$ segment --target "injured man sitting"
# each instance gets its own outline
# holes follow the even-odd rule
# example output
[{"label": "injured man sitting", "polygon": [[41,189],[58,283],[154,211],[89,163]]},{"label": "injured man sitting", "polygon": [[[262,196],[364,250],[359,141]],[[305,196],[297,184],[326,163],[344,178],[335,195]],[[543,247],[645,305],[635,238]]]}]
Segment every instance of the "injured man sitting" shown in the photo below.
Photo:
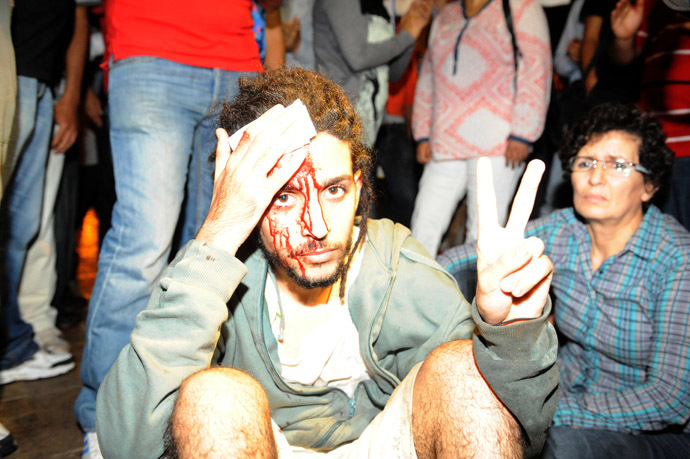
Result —
[{"label": "injured man sitting", "polygon": [[288,69],[240,80],[238,96],[224,107],[217,135],[213,200],[207,217],[197,236],[182,249],[159,280],[147,308],[138,315],[131,337],[98,392],[97,432],[104,457],[333,457],[342,458],[523,457],[539,453],[554,412],[559,375],[555,362],[558,339],[547,320],[551,307],[548,295],[553,267],[539,238],[523,238],[544,164],[537,162],[529,164],[505,228],[498,227],[490,164],[480,161],[478,168],[479,193],[478,286],[472,305],[463,297],[454,279],[437,264],[403,226],[368,218],[371,205],[371,151],[363,144],[361,124],[342,89],[324,77],[302,69]]}]

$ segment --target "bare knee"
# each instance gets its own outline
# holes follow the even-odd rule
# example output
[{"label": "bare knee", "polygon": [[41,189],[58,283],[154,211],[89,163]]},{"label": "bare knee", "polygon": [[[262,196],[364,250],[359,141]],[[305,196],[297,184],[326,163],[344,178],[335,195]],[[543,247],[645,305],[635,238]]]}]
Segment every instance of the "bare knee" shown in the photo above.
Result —
[{"label": "bare knee", "polygon": [[471,341],[454,341],[440,346],[429,355],[422,365],[415,381],[413,401],[413,431],[416,449],[420,458],[473,456],[480,457],[522,457],[522,435],[518,424],[512,415],[493,392],[477,368],[473,354]]},{"label": "bare knee", "polygon": [[216,367],[201,371],[189,377],[180,388],[177,401],[171,419],[171,435],[179,457],[276,457],[268,400],[262,387],[253,377],[237,369],[224,367]]}]

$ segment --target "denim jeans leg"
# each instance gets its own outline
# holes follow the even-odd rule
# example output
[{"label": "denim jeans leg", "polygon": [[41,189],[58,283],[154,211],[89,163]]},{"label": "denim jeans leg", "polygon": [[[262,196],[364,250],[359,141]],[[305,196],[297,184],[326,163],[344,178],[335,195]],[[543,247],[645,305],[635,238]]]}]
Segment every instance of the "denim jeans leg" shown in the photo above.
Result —
[{"label": "denim jeans leg", "polygon": [[257,74],[250,72],[234,72],[217,69],[213,69],[213,93],[207,110],[202,121],[196,130],[194,138],[194,147],[190,165],[187,186],[187,199],[184,214],[184,219],[180,247],[195,236],[206,217],[211,203],[213,188],[213,180],[215,165],[209,158],[215,152],[217,143],[215,130],[219,125],[219,116],[222,110],[224,102],[229,101],[237,94],[237,83],[240,77],[250,77]]},{"label": "denim jeans leg", "polygon": [[91,299],[87,319],[86,342],[81,365],[82,389],[74,406],[77,419],[85,431],[95,431],[96,392],[123,346],[128,343],[136,315],[145,308],[154,285],[167,263],[183,197],[195,129],[202,119],[211,94],[208,70],[150,57],[137,57],[115,62],[111,68],[109,93],[112,153],[117,200],[113,209],[111,227],[105,236],[99,256],[98,273]]},{"label": "denim jeans leg", "polygon": [[17,299],[20,280],[29,244],[37,235],[40,223],[43,193],[43,188],[53,120],[53,97],[49,87],[33,78],[18,76],[18,89],[17,110],[15,116],[15,139],[10,146],[18,159],[16,167],[5,194],[2,205],[2,272],[2,286],[3,352],[0,368],[7,368],[15,366],[31,358],[38,348],[33,341],[33,331],[30,325],[21,320]]},{"label": "denim jeans leg", "polygon": [[218,124],[218,113],[213,110],[215,116],[207,114],[197,128],[194,135],[192,156],[190,162],[187,183],[185,208],[183,213],[182,232],[178,249],[195,237],[208,212],[212,198],[215,163],[210,161],[209,158],[216,148],[216,142],[215,129]]},{"label": "denim jeans leg", "polygon": [[632,434],[596,429],[575,428],[567,426],[552,426],[548,432],[546,442],[539,459],[596,459],[603,458],[650,459],[665,457],[686,457],[690,443],[690,435],[682,433],[651,432],[642,434]]}]

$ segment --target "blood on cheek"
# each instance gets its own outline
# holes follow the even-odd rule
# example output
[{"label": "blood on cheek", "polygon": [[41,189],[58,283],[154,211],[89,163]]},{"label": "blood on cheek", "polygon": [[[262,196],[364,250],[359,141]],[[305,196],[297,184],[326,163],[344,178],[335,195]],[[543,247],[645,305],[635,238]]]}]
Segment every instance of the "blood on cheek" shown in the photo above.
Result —
[{"label": "blood on cheek", "polygon": [[[285,265],[287,261],[283,257],[289,257],[295,259],[299,265],[302,275],[306,275],[304,265],[296,255],[301,252],[297,238],[313,236],[314,225],[313,212],[320,212],[317,216],[325,227],[325,235],[329,231],[321,204],[318,200],[321,187],[316,178],[316,173],[311,156],[307,155],[305,160],[300,168],[288,182],[291,188],[302,194],[303,199],[299,201],[298,208],[282,209],[274,204],[269,210],[267,217],[268,229],[278,256]],[[298,212],[299,216],[295,221],[293,214]],[[316,200],[316,205],[312,205],[312,199]],[[315,242],[307,239],[305,243]],[[282,256],[279,251],[283,252]]]}]

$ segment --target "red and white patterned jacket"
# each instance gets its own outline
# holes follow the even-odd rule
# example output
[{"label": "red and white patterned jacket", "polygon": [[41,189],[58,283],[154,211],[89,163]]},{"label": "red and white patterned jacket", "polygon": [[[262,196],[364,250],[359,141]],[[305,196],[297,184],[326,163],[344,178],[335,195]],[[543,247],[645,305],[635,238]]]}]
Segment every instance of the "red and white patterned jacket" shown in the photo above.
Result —
[{"label": "red and white patterned jacket", "polygon": [[464,13],[464,2],[460,0],[448,4],[433,22],[428,50],[423,62],[417,87],[413,112],[413,133],[417,141],[430,140],[434,160],[452,160],[504,155],[508,137],[531,144],[542,134],[549,98],[552,67],[548,27],[544,12],[537,0],[510,0],[517,43],[520,54],[516,83],[517,93],[514,88],[515,69],[511,36],[507,28],[501,0],[491,0],[469,20]]}]

